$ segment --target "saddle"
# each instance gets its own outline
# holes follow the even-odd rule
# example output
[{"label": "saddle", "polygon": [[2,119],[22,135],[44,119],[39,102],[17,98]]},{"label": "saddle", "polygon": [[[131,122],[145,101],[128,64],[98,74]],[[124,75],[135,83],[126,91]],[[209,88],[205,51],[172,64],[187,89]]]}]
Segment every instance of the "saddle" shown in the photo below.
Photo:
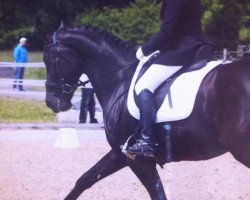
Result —
[{"label": "saddle", "polygon": [[[183,73],[188,72],[199,70],[204,67],[205,67],[208,62],[211,61],[213,56],[214,52],[213,48],[211,44],[205,44],[207,45],[202,45],[202,46],[197,49],[199,50],[197,50],[193,60],[192,63],[185,67],[185,66],[175,74],[174,73],[175,77],[176,77]],[[171,77],[170,78],[171,80]]]},{"label": "saddle", "polygon": [[[178,77],[182,74],[188,72],[196,71],[201,69],[206,66],[207,63],[212,59],[214,51],[212,46],[211,44],[207,44],[199,47],[197,50],[193,60],[189,65],[183,67],[177,72],[170,77],[164,82],[162,84],[155,92],[155,98],[157,102],[156,105],[161,105],[161,104],[165,97],[169,92],[169,90],[171,86],[177,77]],[[149,58],[149,59],[143,66],[136,80],[136,82],[138,81],[145,72],[154,62],[160,55],[160,52],[157,52]],[[162,90],[164,91],[166,92],[162,92]],[[170,103],[171,105],[171,101],[170,99]],[[156,108],[157,109],[160,107]]]},{"label": "saddle", "polygon": [[[196,96],[200,86],[202,80],[206,75],[210,71],[215,67],[221,64],[221,61],[211,61],[213,54],[213,49],[211,44],[205,44],[207,45],[200,46],[197,50],[193,60],[189,65],[185,66],[158,87],[154,93],[155,99],[155,104],[157,111],[156,123],[170,121],[174,121],[178,120],[183,119],[189,116],[192,111],[195,102]],[[138,106],[136,105],[136,101],[134,87],[137,80],[141,77],[148,67],[152,65],[155,60],[160,54],[156,52],[148,58],[147,62],[138,65],[133,77],[130,87],[127,102],[129,112],[134,118],[139,119],[140,117]]]},{"label": "saddle", "polygon": [[[186,66],[182,67],[178,72],[174,74],[165,81],[168,82],[173,82],[175,78],[176,78],[182,74],[188,72],[199,70],[204,67],[205,67],[208,62],[212,59],[214,52],[213,48],[211,44],[201,45],[197,50],[196,53],[192,62]],[[149,58],[149,60],[143,65],[142,69],[139,74],[137,78],[137,82],[139,80],[144,73],[154,62],[160,55],[160,52],[157,52]]]}]

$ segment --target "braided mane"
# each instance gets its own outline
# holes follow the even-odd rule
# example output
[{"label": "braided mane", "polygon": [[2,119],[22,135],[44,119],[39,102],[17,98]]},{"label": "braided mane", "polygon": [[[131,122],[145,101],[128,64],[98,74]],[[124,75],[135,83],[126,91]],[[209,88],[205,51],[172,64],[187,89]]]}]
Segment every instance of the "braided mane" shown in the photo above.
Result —
[{"label": "braided mane", "polygon": [[98,27],[95,27],[91,25],[86,25],[84,26],[76,27],[72,28],[60,27],[58,30],[58,31],[63,29],[64,30],[69,30],[78,31],[83,33],[86,32],[86,31],[95,33],[99,35],[104,39],[119,47],[121,47],[125,49],[130,51],[135,49],[131,47],[130,47],[127,42],[124,42],[124,41],[113,34],[105,30]]}]

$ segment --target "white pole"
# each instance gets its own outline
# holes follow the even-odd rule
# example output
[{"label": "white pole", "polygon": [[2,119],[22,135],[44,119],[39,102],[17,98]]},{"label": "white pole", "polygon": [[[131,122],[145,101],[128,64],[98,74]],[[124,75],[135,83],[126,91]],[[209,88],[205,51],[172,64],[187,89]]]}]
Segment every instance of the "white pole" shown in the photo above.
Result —
[{"label": "white pole", "polygon": [[223,49],[223,63],[225,63],[227,59],[227,49],[225,49],[227,48]]},{"label": "white pole", "polygon": [[74,149],[79,147],[80,146],[76,131],[76,129],[72,128],[60,128],[59,133],[59,135],[54,144],[54,148],[72,148]]}]

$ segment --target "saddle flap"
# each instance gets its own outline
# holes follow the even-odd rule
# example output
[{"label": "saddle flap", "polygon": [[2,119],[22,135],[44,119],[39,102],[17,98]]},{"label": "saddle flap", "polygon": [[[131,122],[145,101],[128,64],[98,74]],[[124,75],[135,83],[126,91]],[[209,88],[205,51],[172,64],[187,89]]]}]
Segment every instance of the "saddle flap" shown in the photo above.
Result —
[{"label": "saddle flap", "polygon": [[[212,61],[202,66],[202,69],[193,71],[189,73],[185,73],[176,78],[174,82],[169,86],[167,82],[164,82],[162,86],[156,91],[155,98],[156,106],[157,110],[156,123],[171,121],[175,121],[187,118],[191,113],[194,106],[195,101],[198,90],[203,79],[207,73],[217,66],[221,64],[221,61]],[[138,66],[132,80],[129,91],[127,103],[129,113],[135,118],[138,119],[140,118],[140,113],[138,108],[135,102],[134,93],[134,85],[140,70],[142,66]],[[172,98],[171,99],[173,106],[170,106],[170,100],[166,94],[169,89],[170,86],[171,94]]]}]

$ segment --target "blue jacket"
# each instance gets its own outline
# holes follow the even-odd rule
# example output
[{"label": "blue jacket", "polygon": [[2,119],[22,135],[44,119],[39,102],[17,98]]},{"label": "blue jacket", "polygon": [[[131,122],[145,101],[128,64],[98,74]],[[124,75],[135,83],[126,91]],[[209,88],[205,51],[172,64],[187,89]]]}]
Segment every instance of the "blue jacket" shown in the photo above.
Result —
[{"label": "blue jacket", "polygon": [[24,47],[19,44],[18,44],[14,50],[14,59],[16,63],[26,63],[28,60],[27,51],[25,47]]}]

